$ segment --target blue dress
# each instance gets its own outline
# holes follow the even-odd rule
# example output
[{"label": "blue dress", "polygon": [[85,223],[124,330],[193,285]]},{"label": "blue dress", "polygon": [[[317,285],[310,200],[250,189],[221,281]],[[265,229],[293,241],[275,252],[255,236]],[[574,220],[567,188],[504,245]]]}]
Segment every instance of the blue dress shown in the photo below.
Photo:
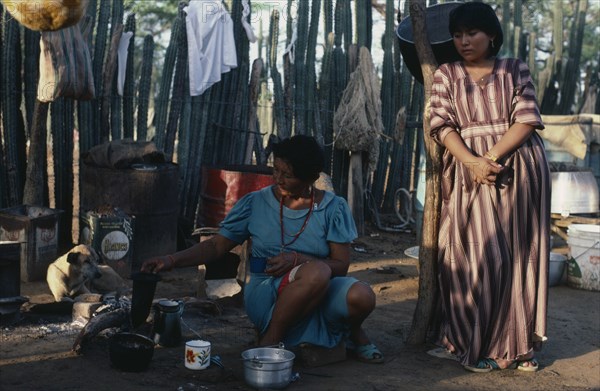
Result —
[{"label": "blue dress", "polygon": [[[273,192],[273,187],[269,186],[258,191],[250,193],[238,201],[220,225],[220,234],[238,244],[252,238],[252,257],[273,257],[281,252],[281,236],[279,216],[280,205]],[[330,283],[326,297],[317,309],[288,331],[282,342],[289,348],[304,343],[333,348],[349,335],[349,327],[347,323],[348,311],[346,299],[348,290],[357,280],[351,277],[333,277]],[[285,252],[295,251],[319,258],[326,258],[329,254],[328,242],[341,243],[349,243],[358,236],[349,206],[343,198],[326,191],[323,200],[315,207],[305,229],[294,243],[286,247]],[[251,273],[250,280],[245,289],[244,294],[246,313],[262,334],[267,329],[277,297],[277,290],[283,278],[259,273]],[[294,210],[284,207],[284,224],[286,233],[295,233],[300,230],[309,210]],[[285,243],[291,242],[292,236],[286,236]]]}]

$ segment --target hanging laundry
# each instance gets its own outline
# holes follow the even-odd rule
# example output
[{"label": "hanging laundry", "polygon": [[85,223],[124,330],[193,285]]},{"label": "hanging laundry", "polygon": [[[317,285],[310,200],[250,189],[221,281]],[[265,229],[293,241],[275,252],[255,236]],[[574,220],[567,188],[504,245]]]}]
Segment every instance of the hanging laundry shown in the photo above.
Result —
[{"label": "hanging laundry", "polygon": [[128,49],[133,32],[129,31],[128,32],[124,32],[121,36],[118,48],[118,68],[117,85],[118,95],[123,96],[124,85],[126,74],[127,67]]},{"label": "hanging laundry", "polygon": [[233,28],[233,22],[229,14],[220,0],[192,0],[184,10],[187,14],[186,23],[188,46],[190,92],[191,96],[201,95],[214,84],[221,80],[221,74],[228,72],[232,69],[237,67],[237,59]]},{"label": "hanging laundry", "polygon": [[254,31],[252,27],[247,21],[247,18],[249,14],[250,16],[250,11],[249,0],[242,0],[242,6],[243,8],[241,20],[243,26],[246,32],[247,37],[249,41],[249,42],[254,43],[257,41]]},{"label": "hanging laundry", "polygon": [[294,19],[292,27],[292,37],[289,44],[288,45],[285,49],[283,55],[289,54],[289,58],[291,63],[294,64],[295,58],[295,53],[297,37],[297,23],[295,19]]}]

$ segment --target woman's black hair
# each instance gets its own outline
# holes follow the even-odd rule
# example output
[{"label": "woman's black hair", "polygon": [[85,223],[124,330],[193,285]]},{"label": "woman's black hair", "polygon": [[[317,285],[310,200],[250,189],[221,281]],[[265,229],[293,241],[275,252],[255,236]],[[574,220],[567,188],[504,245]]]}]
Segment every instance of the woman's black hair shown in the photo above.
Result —
[{"label": "woman's black hair", "polygon": [[324,167],[324,154],[322,149],[314,137],[303,135],[296,135],[292,137],[285,139],[278,143],[273,145],[273,154],[275,158],[279,158],[289,163],[293,171],[295,177],[303,181],[314,181],[319,178],[320,173]]},{"label": "woman's black hair", "polygon": [[501,25],[495,12],[491,6],[487,4],[479,2],[469,2],[460,5],[451,11],[449,17],[449,31],[451,35],[458,31],[473,29],[477,29],[482,31],[491,36],[495,36],[493,43],[489,48],[492,55],[497,55],[503,43],[503,33]]}]

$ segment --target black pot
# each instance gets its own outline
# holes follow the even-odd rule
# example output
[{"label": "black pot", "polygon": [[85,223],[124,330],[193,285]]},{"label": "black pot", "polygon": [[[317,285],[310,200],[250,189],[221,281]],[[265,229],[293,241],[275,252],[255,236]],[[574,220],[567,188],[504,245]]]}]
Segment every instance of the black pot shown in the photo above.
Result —
[{"label": "black pot", "polygon": [[155,345],[151,339],[142,335],[133,333],[122,332],[116,334],[109,339],[109,352],[110,360],[113,366],[123,371],[130,372],[140,372],[147,369],[152,359]]},{"label": "black pot", "polygon": [[[449,15],[452,10],[463,3],[460,2],[450,2],[437,4],[426,8],[426,15],[427,33],[433,53],[438,65],[461,60],[461,58],[454,45],[452,37],[448,30],[449,22]],[[423,77],[413,37],[411,17],[407,16],[401,21],[396,30],[396,33],[399,39],[399,44],[402,57],[410,72],[416,80],[423,84]]]}]

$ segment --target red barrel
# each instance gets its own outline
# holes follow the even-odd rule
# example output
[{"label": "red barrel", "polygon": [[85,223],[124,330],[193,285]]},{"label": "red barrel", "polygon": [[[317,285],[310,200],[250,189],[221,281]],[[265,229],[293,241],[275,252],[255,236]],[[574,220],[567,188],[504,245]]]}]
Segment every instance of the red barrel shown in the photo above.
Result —
[{"label": "red barrel", "polygon": [[200,191],[200,199],[199,218],[198,225],[204,227],[217,227],[231,209],[239,199],[248,193],[273,184],[272,171],[271,167],[264,166],[242,165],[236,165],[232,166],[212,167],[202,167],[202,175]]}]

